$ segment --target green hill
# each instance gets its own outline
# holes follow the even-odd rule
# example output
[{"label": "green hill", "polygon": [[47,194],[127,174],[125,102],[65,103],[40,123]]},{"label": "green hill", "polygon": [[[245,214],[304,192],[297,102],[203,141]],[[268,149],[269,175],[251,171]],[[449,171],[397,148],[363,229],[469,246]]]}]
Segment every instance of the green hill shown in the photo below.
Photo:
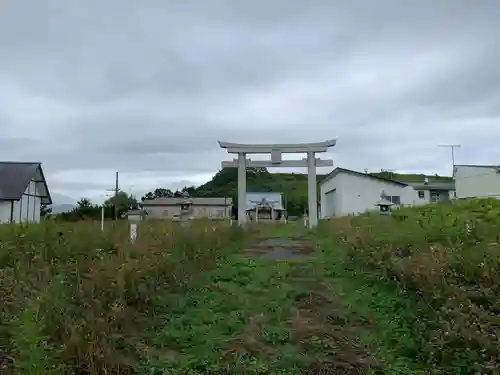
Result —
[{"label": "green hill", "polygon": [[[307,174],[285,173],[271,173],[264,168],[249,168],[247,171],[247,191],[258,192],[280,192],[284,194],[285,205],[290,215],[300,215],[307,207]],[[196,188],[187,190],[194,196],[207,197],[214,196],[224,196],[237,198],[237,168],[224,168],[217,173],[212,180]],[[324,175],[318,175],[318,183],[326,176]]]}]

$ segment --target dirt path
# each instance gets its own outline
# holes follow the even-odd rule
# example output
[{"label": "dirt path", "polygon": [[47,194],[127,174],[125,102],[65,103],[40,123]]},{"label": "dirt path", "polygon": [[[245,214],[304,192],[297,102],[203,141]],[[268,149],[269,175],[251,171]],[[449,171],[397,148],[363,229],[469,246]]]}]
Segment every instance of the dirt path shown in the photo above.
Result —
[{"label": "dirt path", "polygon": [[145,363],[141,375],[173,373],[208,374],[313,375],[324,374],[341,375],[368,374],[374,363],[372,356],[359,339],[359,331],[364,328],[340,307],[337,298],[323,285],[324,275],[318,262],[319,253],[315,251],[315,243],[304,238],[281,236],[258,239],[243,252],[226,259],[219,267],[193,283],[186,294],[158,302],[165,312],[163,322],[151,332],[150,345],[160,354]]},{"label": "dirt path", "polygon": [[323,285],[321,272],[315,263],[315,243],[301,238],[277,237],[271,237],[257,242],[244,251],[244,257],[282,261],[291,261],[295,263],[283,281],[297,291],[293,304],[295,313],[288,323],[293,336],[296,340],[294,344],[300,348],[306,356],[316,353],[317,361],[309,366],[303,373],[308,375],[323,374],[366,374],[378,367],[375,359],[361,342],[360,338],[363,328],[361,323],[342,309],[335,296]]},{"label": "dirt path", "polygon": [[248,257],[255,256],[261,256],[261,257],[279,261],[294,260],[306,260],[312,257],[314,250],[314,246],[310,243],[303,240],[279,237],[262,240],[244,251],[244,256]]}]

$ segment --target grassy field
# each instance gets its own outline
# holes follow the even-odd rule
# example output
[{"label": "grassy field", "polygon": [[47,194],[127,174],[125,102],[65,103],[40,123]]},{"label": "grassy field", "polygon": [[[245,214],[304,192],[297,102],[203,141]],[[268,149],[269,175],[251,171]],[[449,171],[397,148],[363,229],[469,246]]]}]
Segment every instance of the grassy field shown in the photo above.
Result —
[{"label": "grassy field", "polygon": [[94,224],[81,223],[70,225],[59,225],[49,222],[41,225],[23,226],[4,225],[0,229],[0,355],[3,367],[20,374],[107,373],[131,373],[139,360],[144,331],[151,328],[157,317],[154,308],[157,299],[169,295],[183,295],[191,281],[204,272],[214,268],[245,239],[244,233],[236,228],[220,226],[216,230],[202,223],[186,232],[173,225],[149,225],[141,228],[137,243],[129,244],[126,223],[103,235]]},{"label": "grassy field", "polygon": [[[344,305],[349,306],[352,313],[370,320],[372,328],[366,339],[378,348],[379,358],[387,358],[387,370],[393,373],[480,374],[498,374],[500,367],[500,246],[499,239],[500,217],[500,201],[493,199],[478,199],[446,205],[435,205],[401,210],[390,217],[372,216],[368,215],[325,223],[318,233],[326,265],[332,269],[332,291],[343,293]],[[342,270],[333,265],[335,259],[344,266]]]},{"label": "grassy field", "polygon": [[[500,247],[498,239],[500,205],[495,199],[402,210],[390,217],[364,216],[322,222],[317,231],[308,231],[296,224],[253,226],[247,230],[200,221],[185,230],[171,223],[142,223],[136,244],[129,244],[126,222],[101,234],[95,224],[80,223],[67,225],[52,223],[22,227],[6,225],[0,228],[0,373],[39,375],[54,374],[287,374],[493,374],[499,351],[499,283]],[[251,250],[256,243],[273,236],[301,241],[306,260],[275,261]]]}]

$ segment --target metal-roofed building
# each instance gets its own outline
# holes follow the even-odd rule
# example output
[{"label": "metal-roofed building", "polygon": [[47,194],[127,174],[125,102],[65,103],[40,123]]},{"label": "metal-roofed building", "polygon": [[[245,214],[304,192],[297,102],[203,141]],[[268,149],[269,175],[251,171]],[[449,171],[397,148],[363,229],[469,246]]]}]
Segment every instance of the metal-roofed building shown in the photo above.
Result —
[{"label": "metal-roofed building", "polygon": [[261,219],[266,220],[279,220],[285,210],[283,204],[283,194],[279,192],[246,192],[246,211],[251,220],[257,220]]},{"label": "metal-roofed building", "polygon": [[246,197],[247,210],[255,209],[259,205],[265,204],[268,205],[272,205],[275,209],[280,210],[284,210],[282,197],[282,193],[278,192],[247,192]]},{"label": "metal-roofed building", "polygon": [[454,174],[456,198],[461,199],[465,198],[488,197],[500,198],[500,165],[454,165]]},{"label": "metal-roofed building", "polygon": [[[223,219],[230,218],[232,213],[232,198],[226,197],[193,197],[189,199],[192,201],[193,215],[194,218],[200,218]],[[142,207],[147,214],[149,219],[173,219],[179,216],[181,212],[181,205],[185,202],[185,198],[181,197],[164,197],[148,200],[144,200],[142,203]]]},{"label": "metal-roofed building", "polygon": [[341,168],[337,168],[324,178],[320,185],[320,201],[322,218],[361,213],[374,210],[376,203],[383,197],[389,201],[395,206],[414,205],[422,205],[432,203],[440,203],[448,201],[454,198],[455,182],[408,182],[389,179],[374,175]]},{"label": "metal-roofed building", "polygon": [[358,214],[377,209],[377,205],[382,196],[395,205],[414,204],[416,200],[416,194],[414,189],[406,183],[343,168],[336,168],[328,175],[323,179],[320,185],[320,195],[321,217],[325,218],[333,216],[341,216],[353,214]]},{"label": "metal-roofed building", "polygon": [[40,162],[0,162],[0,223],[40,222],[40,218],[41,204],[51,205],[52,201]]},{"label": "metal-roofed building", "polygon": [[452,181],[448,182],[422,182],[418,183],[408,182],[408,185],[412,186],[417,192],[417,196],[418,200],[415,204],[442,203],[454,199],[455,195],[455,183]]}]

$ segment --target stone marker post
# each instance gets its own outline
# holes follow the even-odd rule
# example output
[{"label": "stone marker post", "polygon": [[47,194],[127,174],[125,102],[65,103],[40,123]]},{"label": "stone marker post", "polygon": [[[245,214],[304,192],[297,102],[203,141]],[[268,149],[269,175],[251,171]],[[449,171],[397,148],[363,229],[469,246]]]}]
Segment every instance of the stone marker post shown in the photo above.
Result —
[{"label": "stone marker post", "polygon": [[179,220],[182,226],[186,227],[190,226],[190,222],[193,218],[193,213],[194,211],[192,205],[193,202],[188,192],[184,192],[183,195],[183,201],[181,204],[181,211],[179,216]]}]

